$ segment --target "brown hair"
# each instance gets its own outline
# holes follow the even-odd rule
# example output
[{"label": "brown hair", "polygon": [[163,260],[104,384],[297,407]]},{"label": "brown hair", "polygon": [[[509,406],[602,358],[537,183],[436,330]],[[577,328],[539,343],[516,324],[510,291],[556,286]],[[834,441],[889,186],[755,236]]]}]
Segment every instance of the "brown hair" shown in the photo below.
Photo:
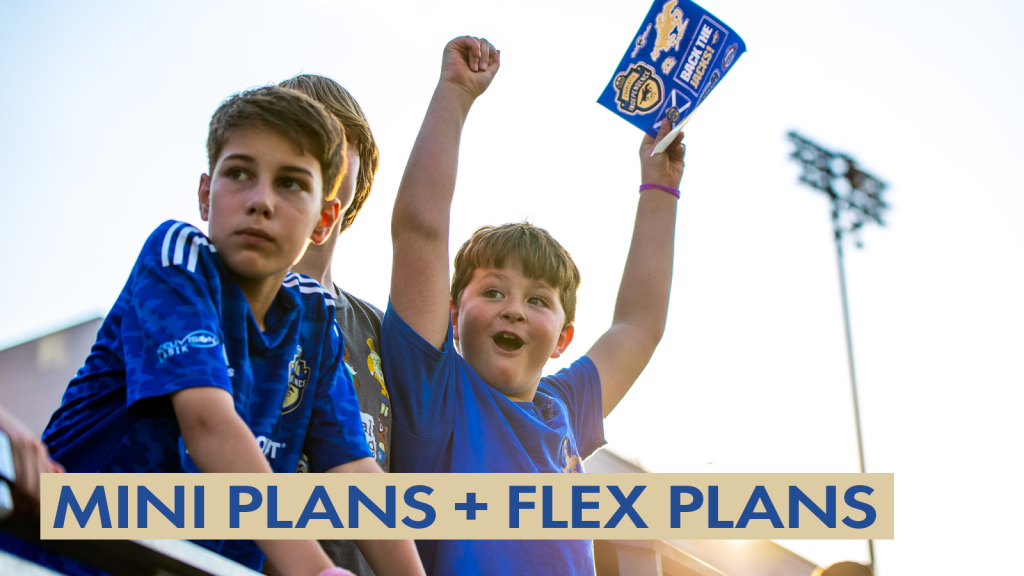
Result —
[{"label": "brown hair", "polygon": [[347,137],[358,150],[360,162],[356,180],[355,193],[351,204],[343,216],[339,232],[348,228],[354,221],[370,192],[375,174],[379,165],[379,151],[366,118],[359,104],[348,91],[332,79],[322,76],[310,74],[303,74],[281,82],[280,86],[297,90],[316,100],[338,119],[344,127]]},{"label": "brown hair", "polygon": [[211,119],[207,144],[207,150],[211,173],[231,132],[248,127],[261,127],[280,133],[297,146],[303,154],[307,149],[320,164],[323,183],[323,199],[328,202],[335,197],[341,178],[346,168],[346,142],[344,130],[337,120],[318,103],[300,92],[276,86],[268,86],[235,94],[221,104]]},{"label": "brown hair", "polygon": [[565,326],[575,321],[576,292],[581,282],[580,272],[568,252],[545,230],[526,222],[505,224],[500,226],[485,226],[476,230],[457,252],[454,263],[455,270],[451,287],[451,299],[455,306],[459,306],[462,293],[470,281],[476,269],[484,267],[502,268],[507,260],[517,261],[521,264],[523,274],[531,278],[544,280],[558,291],[565,316]]}]

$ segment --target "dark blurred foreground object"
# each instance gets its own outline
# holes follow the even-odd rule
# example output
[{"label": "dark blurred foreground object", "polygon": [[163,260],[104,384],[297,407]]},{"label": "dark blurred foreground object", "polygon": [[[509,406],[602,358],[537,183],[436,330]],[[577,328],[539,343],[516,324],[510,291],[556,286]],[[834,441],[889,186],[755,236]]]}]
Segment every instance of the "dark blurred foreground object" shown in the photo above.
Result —
[{"label": "dark blurred foreground object", "polygon": [[[39,540],[40,521],[38,517],[28,520],[11,518],[0,523],[0,531],[102,570],[114,576],[261,576],[259,573],[188,541],[164,540]],[[0,575],[9,576],[47,574],[51,572],[0,550]],[[16,567],[17,571],[5,572],[1,569],[8,566]]]},{"label": "dark blurred foreground object", "polygon": [[[842,245],[845,236],[852,236],[857,247],[863,247],[858,235],[864,224],[872,221],[881,226],[885,225],[881,214],[888,206],[882,197],[887,185],[877,178],[859,168],[855,160],[845,154],[832,152],[792,131],[787,135],[796,148],[790,157],[801,163],[803,170],[800,181],[829,195],[832,205],[832,217],[845,325],[848,359],[855,420],[860,472],[866,472],[852,345],[852,341]],[[875,564],[872,540],[868,540],[872,570]]]},{"label": "dark blurred foreground object", "polygon": [[850,561],[844,561],[832,565],[820,573],[820,576],[873,576],[872,570],[868,567],[858,563]]}]

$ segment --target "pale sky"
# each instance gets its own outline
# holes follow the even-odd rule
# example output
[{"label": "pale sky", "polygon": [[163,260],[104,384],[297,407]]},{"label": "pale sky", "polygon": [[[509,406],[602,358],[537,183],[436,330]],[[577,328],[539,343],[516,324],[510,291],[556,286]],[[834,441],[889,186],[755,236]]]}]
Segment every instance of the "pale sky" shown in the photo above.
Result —
[{"label": "pale sky", "polygon": [[[1013,72],[1024,57],[1024,5],[1010,2],[869,2],[706,0],[701,4],[740,33],[749,48],[686,128],[688,151],[677,232],[675,274],[667,335],[647,370],[605,424],[612,449],[657,472],[856,472],[858,467],[835,258],[827,198],[799,184],[785,134],[792,128],[834,150],[848,153],[888,184],[888,227],[867,229],[862,250],[848,248],[846,263],[868,471],[897,474],[896,540],[877,543],[878,575],[1003,571],[1018,562],[1015,497],[1024,385],[1024,279],[1021,184],[1011,166],[1023,153],[1022,76]],[[527,218],[552,232],[572,253],[583,273],[573,359],[607,328],[637,202],[639,130],[595,103],[651,4],[647,2],[373,2],[302,0],[290,2],[6,2],[0,5],[0,169],[7,187],[0,195],[0,266],[7,279],[0,288],[0,348],[106,313],[121,289],[145,237],[162,221],[174,218],[199,224],[195,193],[205,162],[206,123],[218,104],[233,92],[306,72],[327,75],[344,84],[363,105],[383,156],[373,193],[352,229],[342,235],[334,279],[347,291],[384,307],[390,271],[389,218],[398,182],[438,73],[441,49],[450,38],[467,33],[487,37],[502,50],[502,70],[472,111],[465,132],[453,215],[452,250],[477,226]],[[821,565],[868,558],[863,542],[782,542]]]}]

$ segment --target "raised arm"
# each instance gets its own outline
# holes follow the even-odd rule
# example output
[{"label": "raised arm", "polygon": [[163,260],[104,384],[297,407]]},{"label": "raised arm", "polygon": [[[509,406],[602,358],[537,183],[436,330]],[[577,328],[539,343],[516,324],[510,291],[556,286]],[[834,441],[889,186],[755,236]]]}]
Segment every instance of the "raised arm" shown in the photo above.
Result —
[{"label": "raised arm", "polygon": [[[641,192],[630,247],[619,288],[611,327],[597,341],[586,354],[596,365],[601,380],[604,416],[608,415],[630,388],[649,361],[664,332],[671,284],[677,196],[659,189],[649,189]],[[684,150],[681,133],[665,152],[650,155],[657,140],[645,135],[640,149],[641,183],[678,188],[682,176]],[[666,135],[670,127],[668,122],[664,122],[658,140]]]},{"label": "raised arm", "polygon": [[499,52],[485,40],[466,36],[454,39],[445,46],[441,75],[413,148],[398,191],[392,217],[393,264],[391,286],[391,306],[419,335],[440,350],[445,341],[449,317],[449,260],[448,253],[450,210],[455,185],[461,132],[470,108],[477,97],[486,90],[499,67]]},{"label": "raised arm", "polygon": [[[202,472],[239,473],[272,473],[271,468],[249,428],[235,410],[232,396],[225,390],[214,387],[196,387],[179,391],[170,396],[185,445],[192,460]],[[301,540],[281,541],[259,540],[257,544],[281,575],[314,576],[333,565],[316,540]]]}]

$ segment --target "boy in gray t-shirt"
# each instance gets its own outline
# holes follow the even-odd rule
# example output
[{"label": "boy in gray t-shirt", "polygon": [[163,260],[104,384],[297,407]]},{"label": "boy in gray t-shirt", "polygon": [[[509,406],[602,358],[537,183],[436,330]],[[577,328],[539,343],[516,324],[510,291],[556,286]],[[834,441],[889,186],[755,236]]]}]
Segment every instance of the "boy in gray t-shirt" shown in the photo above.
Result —
[{"label": "boy in gray t-shirt", "polygon": [[[332,277],[332,263],[339,235],[351,225],[369,194],[379,161],[379,153],[372,133],[360,106],[347,90],[334,81],[323,76],[303,74],[282,82],[282,86],[297,90],[316,100],[335,116],[344,127],[348,143],[347,153],[349,169],[339,186],[339,196],[346,197],[350,194],[353,200],[328,240],[322,245],[312,247],[292,270],[315,278],[336,297],[336,319],[345,341],[344,361],[352,375],[368,445],[376,461],[385,472],[389,471],[391,460],[391,405],[380,357],[380,330],[383,313],[376,307],[340,289]],[[375,575],[353,542],[349,540],[320,541],[331,560],[361,576]]]}]

